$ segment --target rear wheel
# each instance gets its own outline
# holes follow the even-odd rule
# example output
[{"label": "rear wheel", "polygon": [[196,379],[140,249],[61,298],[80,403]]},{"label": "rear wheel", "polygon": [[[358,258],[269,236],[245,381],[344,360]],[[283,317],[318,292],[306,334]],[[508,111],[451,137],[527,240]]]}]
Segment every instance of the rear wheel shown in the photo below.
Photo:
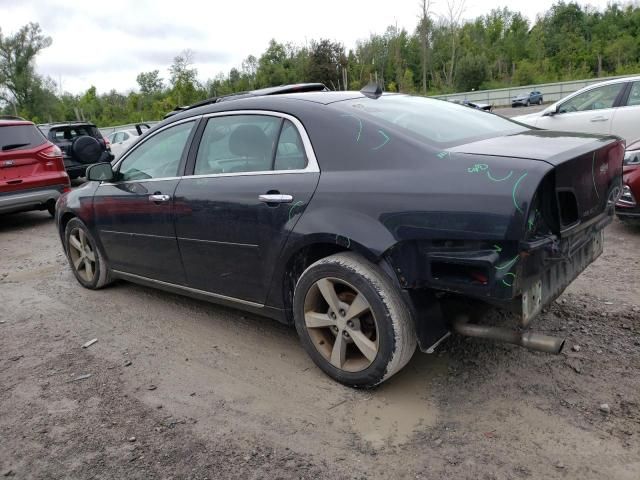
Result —
[{"label": "rear wheel", "polygon": [[79,283],[86,288],[93,289],[99,289],[110,283],[110,279],[109,268],[106,260],[97,246],[95,240],[85,225],[81,220],[75,218],[69,221],[65,229],[65,247],[68,259],[72,270]]},{"label": "rear wheel", "polygon": [[47,204],[47,210],[51,217],[55,217],[55,208],[56,206],[55,201],[49,201]]},{"label": "rear wheel", "polygon": [[416,339],[412,319],[399,291],[385,274],[375,265],[352,253],[341,253],[323,259],[310,266],[301,276],[296,286],[294,298],[294,315],[296,328],[304,348],[318,367],[335,380],[346,385],[356,387],[373,387],[395,374],[409,361],[416,348]]}]

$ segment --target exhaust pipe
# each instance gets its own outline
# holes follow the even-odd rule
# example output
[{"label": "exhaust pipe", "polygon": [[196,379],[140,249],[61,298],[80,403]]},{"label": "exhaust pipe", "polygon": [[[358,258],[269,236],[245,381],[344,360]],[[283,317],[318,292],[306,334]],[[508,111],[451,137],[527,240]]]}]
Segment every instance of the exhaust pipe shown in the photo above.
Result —
[{"label": "exhaust pipe", "polygon": [[564,338],[555,337],[532,332],[520,332],[498,327],[480,325],[461,322],[458,322],[453,325],[453,329],[458,333],[465,336],[489,339],[518,345],[533,350],[549,353],[557,354],[561,352],[565,342]]}]

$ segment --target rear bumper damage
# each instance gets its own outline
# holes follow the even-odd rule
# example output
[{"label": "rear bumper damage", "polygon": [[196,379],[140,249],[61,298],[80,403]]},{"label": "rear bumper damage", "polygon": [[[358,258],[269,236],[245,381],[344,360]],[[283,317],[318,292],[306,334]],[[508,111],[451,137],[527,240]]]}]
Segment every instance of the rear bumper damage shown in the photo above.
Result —
[{"label": "rear bumper damage", "polygon": [[[553,302],[578,275],[603,252],[604,227],[613,220],[610,210],[561,240],[553,235],[525,242],[494,244],[492,249],[483,248],[462,251],[462,244],[450,249],[434,249],[433,245],[417,249],[416,268],[408,272],[403,265],[395,269],[404,287],[408,302],[412,305],[421,350],[430,354],[441,341],[452,332],[464,335],[511,343],[535,350],[559,354],[564,343],[564,339],[534,333],[526,330],[543,308]],[[481,325],[483,313],[495,308],[512,312],[515,321],[512,329]],[[422,279],[412,275],[423,271]],[[393,265],[399,265],[397,257]]]}]

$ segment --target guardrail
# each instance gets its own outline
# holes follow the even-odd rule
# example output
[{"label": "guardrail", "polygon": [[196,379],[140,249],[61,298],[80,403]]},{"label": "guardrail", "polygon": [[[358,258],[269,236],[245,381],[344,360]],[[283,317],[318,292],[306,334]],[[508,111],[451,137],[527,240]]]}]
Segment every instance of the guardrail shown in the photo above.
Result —
[{"label": "guardrail", "polygon": [[544,102],[547,103],[554,102],[586,86],[613,79],[630,77],[635,75],[624,75],[620,76],[603,77],[590,79],[571,81],[512,87],[498,89],[466,92],[433,96],[433,98],[438,98],[451,101],[455,100],[460,101],[467,100],[472,102],[487,103],[496,106],[510,106],[513,96],[524,93],[528,93],[532,91],[539,91],[543,94]]},{"label": "guardrail", "polygon": [[101,132],[104,137],[106,137],[112,133],[119,130],[124,130],[135,129],[135,126],[139,123],[144,123],[152,126],[160,122],[158,121],[148,121],[144,122],[141,122],[123,125],[116,126],[102,127],[98,127],[99,131]]}]

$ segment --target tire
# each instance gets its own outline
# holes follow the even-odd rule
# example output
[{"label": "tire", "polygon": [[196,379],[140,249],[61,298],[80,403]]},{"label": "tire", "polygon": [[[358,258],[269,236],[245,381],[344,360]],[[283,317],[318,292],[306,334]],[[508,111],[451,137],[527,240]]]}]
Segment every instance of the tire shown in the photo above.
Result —
[{"label": "tire", "polygon": [[55,211],[56,205],[54,201],[49,201],[47,204],[46,208],[51,217],[55,217]]},{"label": "tire", "polygon": [[[94,290],[102,288],[111,282],[109,267],[105,258],[90,232],[81,220],[74,218],[69,221],[65,229],[64,238],[65,242],[64,247],[71,268],[77,280],[83,287]],[[80,250],[84,246],[85,256],[81,255]],[[87,267],[87,262],[91,263],[91,268]]]},{"label": "tire", "polygon": [[527,100],[525,106],[525,107],[529,107],[530,105],[530,100]]},{"label": "tire", "polygon": [[[412,357],[417,343],[413,320],[399,290],[380,268],[358,255],[350,252],[332,255],[316,262],[306,269],[297,282],[294,295],[294,321],[301,343],[315,364],[330,377],[347,386],[362,388],[371,388],[383,382],[402,369]],[[326,298],[331,296],[331,291],[335,294],[332,308]],[[352,305],[355,313],[350,320],[349,309]]]},{"label": "tire", "polygon": [[538,105],[542,105],[543,101],[542,97],[540,97],[538,101]]}]

